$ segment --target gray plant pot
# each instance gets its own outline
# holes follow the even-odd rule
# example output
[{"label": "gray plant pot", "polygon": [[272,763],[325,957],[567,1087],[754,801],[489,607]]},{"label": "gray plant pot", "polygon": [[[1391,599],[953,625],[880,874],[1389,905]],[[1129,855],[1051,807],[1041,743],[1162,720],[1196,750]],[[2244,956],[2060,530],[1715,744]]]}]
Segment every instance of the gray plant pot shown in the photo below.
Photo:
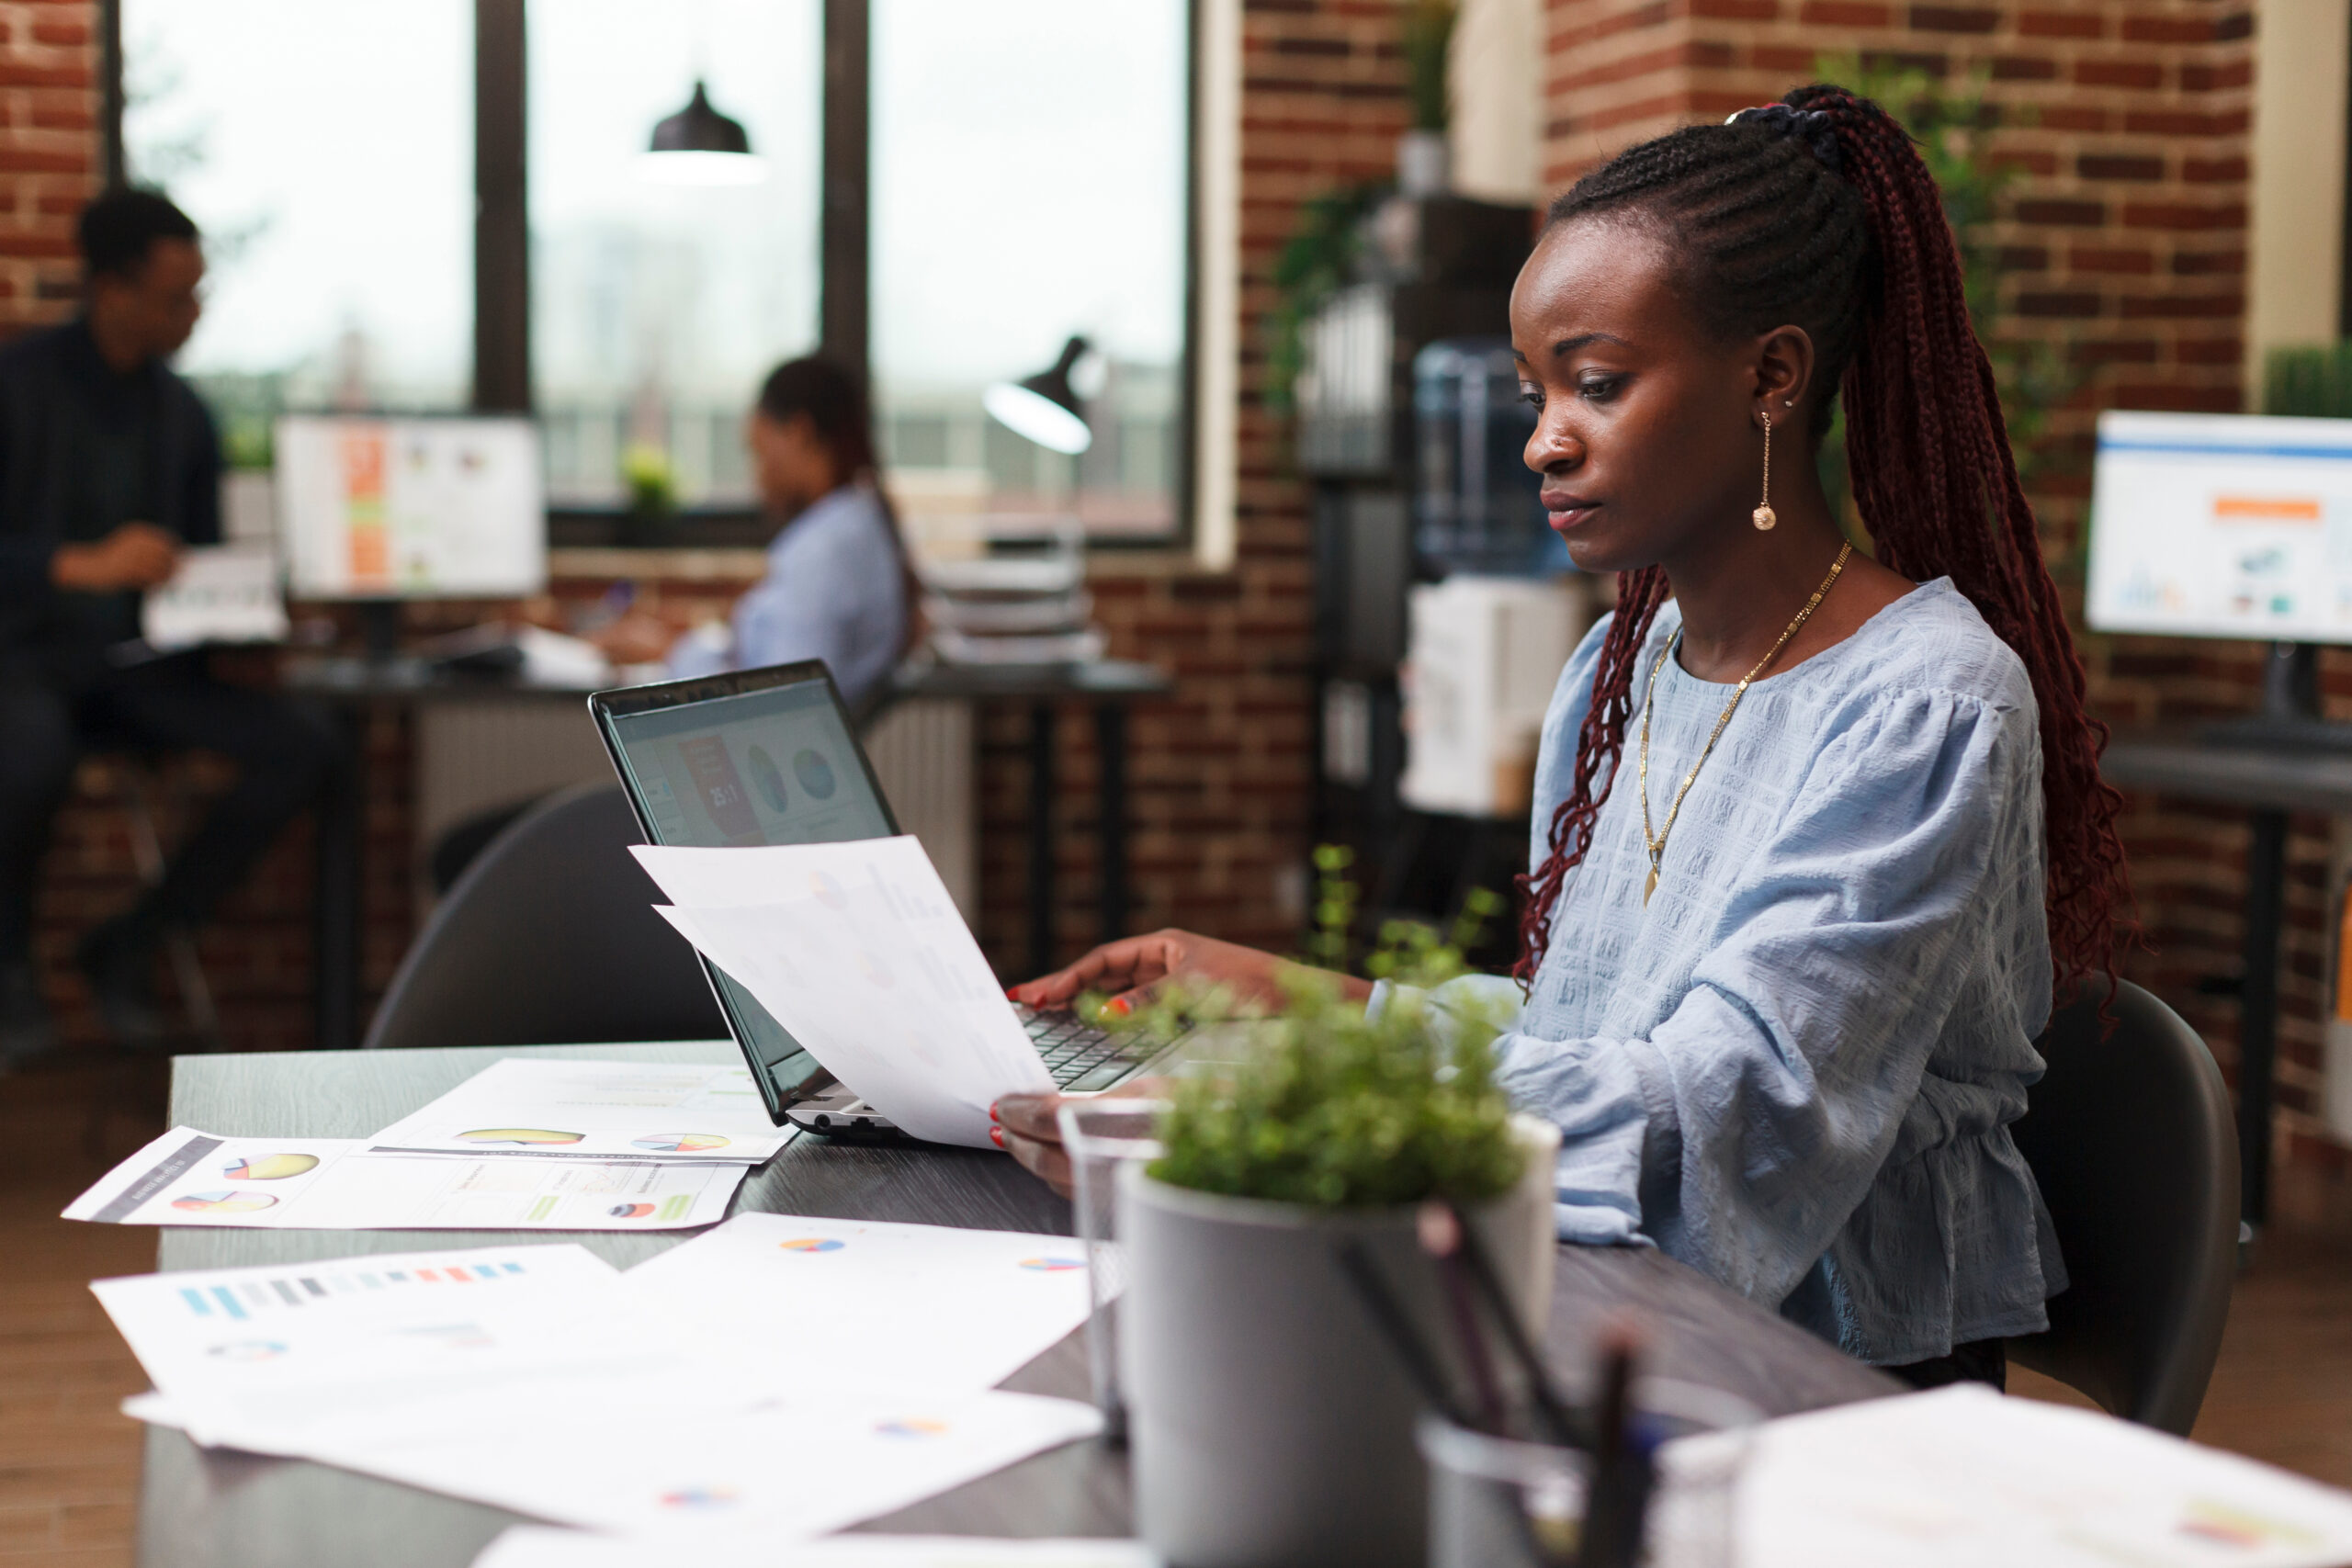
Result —
[{"label": "gray plant pot", "polygon": [[[1335,1258],[1344,1241],[1363,1242],[1426,1343],[1450,1351],[1454,1341],[1433,1272],[1415,1239],[1413,1208],[1335,1211],[1217,1196],[1164,1185],[1134,1164],[1121,1171],[1119,1225],[1131,1274],[1120,1311],[1138,1533],[1175,1568],[1376,1568],[1421,1564],[1427,1546],[1427,1472],[1413,1438],[1422,1399],[1364,1311]],[[1469,1215],[1528,1324],[1539,1330],[1548,1313],[1554,1247],[1552,1187],[1557,1129],[1521,1117],[1514,1128],[1532,1151],[1528,1176],[1514,1191]]]}]

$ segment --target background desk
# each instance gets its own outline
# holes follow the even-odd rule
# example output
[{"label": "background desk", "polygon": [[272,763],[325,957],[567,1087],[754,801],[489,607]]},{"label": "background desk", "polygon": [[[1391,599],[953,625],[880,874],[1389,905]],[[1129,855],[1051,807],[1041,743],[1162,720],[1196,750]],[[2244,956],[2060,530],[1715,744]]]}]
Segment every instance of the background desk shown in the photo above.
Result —
[{"label": "background desk", "polygon": [[[336,713],[343,757],[321,806],[315,868],[313,1043],[325,1050],[356,1045],[364,1032],[360,1006],[368,776],[365,753],[367,718],[378,710],[413,710],[434,704],[510,704],[563,707],[577,716],[584,748],[594,749],[583,699],[594,687],[451,673],[410,658],[386,662],[334,658],[288,660],[280,677],[286,688],[328,705]],[[1055,667],[968,667],[915,660],[901,667],[859,718],[864,731],[891,707],[907,701],[1018,702],[1027,706],[1030,725],[1026,976],[1052,967],[1055,897],[1054,822],[1057,795],[1052,726],[1062,703],[1083,703],[1092,713],[1098,750],[1097,815],[1100,852],[1099,931],[1103,941],[1125,935],[1128,907],[1126,716],[1131,704],[1168,694],[1173,682],[1153,666],[1117,660]]]},{"label": "background desk", "polygon": [[[310,1463],[200,1450],[177,1431],[149,1428],[141,1500],[139,1561],[143,1568],[458,1568],[514,1518],[503,1512]],[[1656,1371],[1733,1392],[1776,1415],[1899,1392],[1895,1383],[1653,1252],[1562,1248],[1548,1345],[1553,1360],[1572,1382],[1590,1365],[1590,1339],[1610,1312],[1635,1310],[1657,1335]],[[426,1102],[503,1055],[727,1063],[737,1059],[729,1043],[182,1057],[174,1064],[173,1123],[243,1135],[364,1136]],[[1004,1156],[987,1152],[842,1147],[797,1140],[743,1184],[735,1209],[1069,1234],[1069,1207]],[[1046,1453],[894,1515],[867,1528],[986,1535],[1125,1534],[1130,1529],[1125,1467],[1122,1456],[1093,1441]],[[688,1238],[691,1234],[361,1232],[164,1229],[158,1265],[164,1269],[235,1266],[438,1247],[574,1239],[624,1268]],[[1083,1348],[1075,1334],[1006,1382],[1016,1390],[1086,1398]]]},{"label": "background desk", "polygon": [[2288,817],[2294,810],[2352,817],[2352,754],[2260,749],[2207,741],[2189,732],[2122,734],[2111,741],[2101,762],[2102,776],[2119,788],[2147,791],[2247,809],[2253,829],[2247,858],[2236,1116],[2242,1161],[2242,1217],[2256,1227],[2266,1220],[2271,1160],[2279,942],[2284,914]]}]

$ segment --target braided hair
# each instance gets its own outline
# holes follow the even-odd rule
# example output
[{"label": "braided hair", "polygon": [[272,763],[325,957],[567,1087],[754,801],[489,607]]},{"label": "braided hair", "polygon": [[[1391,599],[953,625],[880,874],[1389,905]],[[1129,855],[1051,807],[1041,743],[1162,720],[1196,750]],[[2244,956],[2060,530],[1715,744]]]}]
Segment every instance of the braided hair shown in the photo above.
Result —
[{"label": "braided hair", "polygon": [[[1822,384],[1843,394],[1853,493],[1882,564],[1916,581],[1945,574],[2023,662],[2036,696],[2043,758],[2047,925],[2061,990],[2097,972],[2113,977],[2117,909],[2129,895],[2116,822],[2121,797],[2098,773],[2108,728],[2086,712],[2085,679],[2015,467],[1991,367],[1967,316],[1958,251],[1933,181],[1905,130],[1881,107],[1834,86],[1812,85],[1722,125],[1690,127],[1630,149],[1581,181],[1551,206],[1546,226],[1594,214],[1655,226],[1671,238],[1683,294],[1702,327],[1728,338],[1795,323],[1814,340]],[[1669,587],[1656,566],[1620,574],[1618,607],[1600,650],[1568,795],[1553,814],[1544,862],[1526,878],[1519,978],[1532,982],[1547,950],[1551,918],[1570,869],[1585,858],[1623,751],[1635,659]],[[1816,442],[1831,422],[1832,397],[1821,397],[1812,413]]]}]

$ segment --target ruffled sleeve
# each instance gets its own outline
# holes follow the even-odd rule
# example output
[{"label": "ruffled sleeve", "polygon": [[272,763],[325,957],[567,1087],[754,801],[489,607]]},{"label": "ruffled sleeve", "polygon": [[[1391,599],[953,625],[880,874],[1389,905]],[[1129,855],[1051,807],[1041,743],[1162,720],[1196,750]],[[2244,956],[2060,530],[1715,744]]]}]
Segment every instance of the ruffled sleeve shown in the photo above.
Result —
[{"label": "ruffled sleeve", "polygon": [[[1700,951],[1686,993],[1648,1038],[1547,1038],[1521,1030],[1500,1040],[1504,1084],[1518,1103],[1562,1126],[1556,1212],[1563,1238],[1593,1243],[1639,1242],[1674,1232],[1674,1254],[1761,1303],[1784,1300],[1855,1212],[1894,1144],[1967,968],[1988,961],[1981,932],[2021,898],[2039,908],[2039,750],[2033,715],[1970,695],[1897,690],[1858,700],[1825,737],[1775,832],[1748,856]],[[1565,924],[1554,933],[1555,953],[1574,947],[1577,933]]]}]

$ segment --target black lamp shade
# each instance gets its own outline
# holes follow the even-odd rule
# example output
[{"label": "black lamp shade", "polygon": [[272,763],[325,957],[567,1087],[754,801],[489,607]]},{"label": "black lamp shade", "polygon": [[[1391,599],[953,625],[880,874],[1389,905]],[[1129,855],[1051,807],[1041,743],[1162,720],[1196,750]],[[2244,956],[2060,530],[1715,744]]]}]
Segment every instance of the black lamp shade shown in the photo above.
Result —
[{"label": "black lamp shade", "polygon": [[708,100],[705,85],[698,80],[687,107],[658,122],[652,135],[650,151],[655,153],[695,152],[747,155],[751,152],[747,132],[741,123],[715,109]]},{"label": "black lamp shade", "polygon": [[1091,433],[1081,401],[1071,385],[1071,371],[1091,346],[1081,335],[1069,337],[1053,367],[1017,382],[996,382],[984,390],[983,406],[991,416],[1018,434],[1054,451],[1074,456],[1091,447]]}]

